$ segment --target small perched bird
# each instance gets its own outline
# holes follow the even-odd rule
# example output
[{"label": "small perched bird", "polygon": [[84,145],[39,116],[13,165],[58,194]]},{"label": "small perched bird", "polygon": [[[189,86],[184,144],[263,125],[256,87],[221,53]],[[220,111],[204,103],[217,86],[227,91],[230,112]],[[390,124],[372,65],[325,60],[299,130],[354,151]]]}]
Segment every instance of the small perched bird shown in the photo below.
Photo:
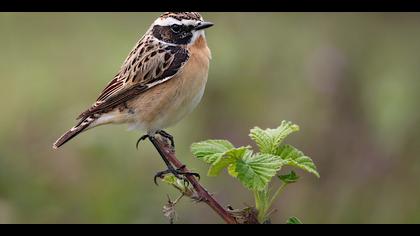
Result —
[{"label": "small perched bird", "polygon": [[[159,134],[170,141],[174,147],[173,137],[163,130],[175,124],[192,111],[198,104],[202,98],[207,80],[211,53],[207,45],[204,30],[212,26],[212,23],[204,21],[201,15],[196,12],[166,12],[156,19],[145,34],[138,42],[132,50],[113,79],[100,94],[96,102],[88,109],[79,115],[77,124],[63,135],[52,145],[55,150],[80,133],[100,125],[109,124],[120,124],[125,123],[146,133],[139,141],[148,138],[156,146],[155,134]],[[165,157],[161,154],[169,169],[156,174],[160,175],[171,172],[176,175],[185,174],[171,166]]]}]

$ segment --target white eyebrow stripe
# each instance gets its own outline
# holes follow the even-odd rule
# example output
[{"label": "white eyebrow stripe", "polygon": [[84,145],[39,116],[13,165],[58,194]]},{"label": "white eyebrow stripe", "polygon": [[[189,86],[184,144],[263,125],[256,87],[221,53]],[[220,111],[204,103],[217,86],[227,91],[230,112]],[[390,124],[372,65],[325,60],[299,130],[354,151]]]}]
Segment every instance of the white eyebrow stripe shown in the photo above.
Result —
[{"label": "white eyebrow stripe", "polygon": [[165,45],[174,46],[179,46],[177,44],[166,42],[162,40],[156,38],[154,39],[161,43]]},{"label": "white eyebrow stripe", "polygon": [[198,22],[195,20],[189,20],[183,19],[180,21],[172,17],[168,17],[168,18],[161,19],[163,18],[157,18],[159,19],[155,20],[154,25],[167,26],[175,24],[190,25],[194,25]]}]

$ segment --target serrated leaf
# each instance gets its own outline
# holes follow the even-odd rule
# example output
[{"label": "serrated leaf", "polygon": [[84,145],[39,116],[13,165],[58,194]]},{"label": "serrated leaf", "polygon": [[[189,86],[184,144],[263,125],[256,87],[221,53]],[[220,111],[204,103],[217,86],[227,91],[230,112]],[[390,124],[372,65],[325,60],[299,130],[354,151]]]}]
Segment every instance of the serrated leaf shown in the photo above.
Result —
[{"label": "serrated leaf", "polygon": [[293,171],[290,172],[290,173],[286,175],[281,175],[277,177],[282,181],[287,184],[295,183],[299,178],[299,176]]},{"label": "serrated leaf", "polygon": [[260,154],[260,153],[253,155],[251,151],[247,150],[245,154],[242,159],[238,160],[235,164],[235,172],[236,176],[241,183],[246,187],[252,190],[262,190],[266,187],[273,176],[280,170],[282,166],[285,162],[277,157],[272,155],[266,154]]},{"label": "serrated leaf", "polygon": [[215,161],[213,163],[209,169],[208,174],[210,176],[215,176],[219,175],[222,170],[228,167],[233,164],[239,159],[241,159],[244,155],[247,149],[251,148],[249,147],[241,147],[237,148],[234,148],[227,151],[223,154]]},{"label": "serrated leaf", "polygon": [[275,146],[279,146],[287,136],[294,132],[300,131],[299,130],[299,126],[289,121],[282,121],[281,125],[277,128],[272,130],[270,129],[267,131],[275,138],[274,143],[275,141]]},{"label": "serrated leaf", "polygon": [[261,153],[273,154],[274,155],[278,154],[277,150],[279,146],[288,135],[299,130],[299,126],[288,121],[282,121],[281,125],[275,129],[266,129],[264,130],[258,127],[251,129],[249,136],[256,142],[259,148]]},{"label": "serrated leaf", "polygon": [[254,128],[250,130],[250,134],[248,135],[252,138],[251,139],[255,141],[261,153],[270,153],[272,145],[272,136],[271,138],[267,131],[268,130],[262,130],[262,129],[258,127],[254,127]]},{"label": "serrated leaf", "polygon": [[290,217],[287,221],[286,223],[289,224],[304,224],[296,217]]},{"label": "serrated leaf", "polygon": [[282,145],[282,146],[278,148],[278,156],[280,156],[283,160],[287,161],[287,165],[293,166],[304,170],[315,175],[319,178],[320,177],[315,165],[310,157],[303,155],[305,154],[294,147],[290,145]]},{"label": "serrated leaf", "polygon": [[195,157],[206,162],[207,163],[212,164],[219,159],[229,150],[234,148],[234,147],[229,141],[225,140],[209,140],[205,141],[199,142],[191,144],[191,151]]}]

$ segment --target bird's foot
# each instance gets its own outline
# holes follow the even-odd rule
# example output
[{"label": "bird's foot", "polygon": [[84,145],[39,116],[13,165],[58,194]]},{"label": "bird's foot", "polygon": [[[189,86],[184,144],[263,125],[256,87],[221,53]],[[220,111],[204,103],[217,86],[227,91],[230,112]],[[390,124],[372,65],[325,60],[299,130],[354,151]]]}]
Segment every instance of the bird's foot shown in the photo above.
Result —
[{"label": "bird's foot", "polygon": [[161,130],[157,132],[157,133],[166,139],[170,141],[170,144],[173,150],[175,150],[175,145],[173,136],[166,132],[167,131]]},{"label": "bird's foot", "polygon": [[157,178],[163,179],[166,174],[172,174],[177,178],[181,180],[184,180],[188,185],[189,181],[185,178],[188,176],[193,176],[199,179],[200,179],[200,175],[197,173],[192,172],[188,172],[182,171],[185,167],[185,165],[184,165],[177,169],[175,169],[171,168],[164,171],[161,171],[157,173],[156,174],[154,177],[154,182],[157,186]]},{"label": "bird's foot", "polygon": [[[173,136],[166,132],[162,130],[161,130],[157,132],[155,132],[164,138],[165,138],[167,142],[169,140],[172,151],[176,150],[175,149],[175,145]],[[136,143],[137,150],[140,142],[146,140],[144,139],[150,138],[150,135],[148,134],[141,136]]]}]

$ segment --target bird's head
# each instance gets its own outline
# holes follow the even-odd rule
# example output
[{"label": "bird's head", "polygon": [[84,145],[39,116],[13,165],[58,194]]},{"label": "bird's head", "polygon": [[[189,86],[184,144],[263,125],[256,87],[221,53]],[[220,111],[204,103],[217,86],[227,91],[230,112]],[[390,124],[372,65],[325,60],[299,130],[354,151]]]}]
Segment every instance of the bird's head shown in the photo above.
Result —
[{"label": "bird's head", "polygon": [[202,17],[199,13],[195,12],[166,12],[154,21],[150,28],[150,33],[157,39],[166,43],[180,45],[186,45],[193,44],[202,34],[204,37],[204,29],[211,27],[213,23],[204,21]]}]

